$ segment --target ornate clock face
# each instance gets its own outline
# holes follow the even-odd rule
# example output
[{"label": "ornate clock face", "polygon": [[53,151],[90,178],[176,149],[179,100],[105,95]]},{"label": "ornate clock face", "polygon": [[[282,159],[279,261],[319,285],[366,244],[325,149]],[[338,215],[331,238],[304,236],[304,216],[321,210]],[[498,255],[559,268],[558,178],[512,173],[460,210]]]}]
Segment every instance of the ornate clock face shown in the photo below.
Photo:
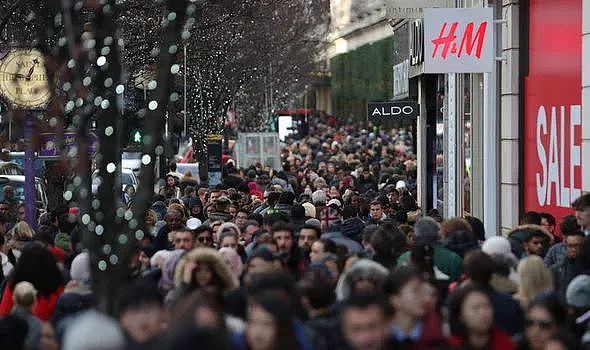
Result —
[{"label": "ornate clock face", "polygon": [[29,109],[44,108],[51,98],[51,94],[48,82],[48,77],[45,68],[43,55],[37,50],[33,49],[14,49],[3,58],[0,64],[0,93],[11,103],[16,107]]}]

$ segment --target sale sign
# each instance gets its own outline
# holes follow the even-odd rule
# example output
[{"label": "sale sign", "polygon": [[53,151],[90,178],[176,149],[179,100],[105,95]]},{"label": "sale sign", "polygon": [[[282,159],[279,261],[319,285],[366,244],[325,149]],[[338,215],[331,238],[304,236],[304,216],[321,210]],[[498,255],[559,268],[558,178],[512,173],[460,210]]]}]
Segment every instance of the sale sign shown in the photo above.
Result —
[{"label": "sale sign", "polygon": [[494,34],[493,9],[489,8],[429,8],[424,10],[424,59],[424,73],[471,73],[492,72],[494,62]]},{"label": "sale sign", "polygon": [[581,111],[582,31],[582,2],[578,0],[530,0],[529,21],[530,20],[528,74],[525,79],[524,141],[523,187],[524,211],[551,212],[558,220],[565,215],[572,214],[571,203],[581,195],[582,172],[581,135],[582,109]]}]

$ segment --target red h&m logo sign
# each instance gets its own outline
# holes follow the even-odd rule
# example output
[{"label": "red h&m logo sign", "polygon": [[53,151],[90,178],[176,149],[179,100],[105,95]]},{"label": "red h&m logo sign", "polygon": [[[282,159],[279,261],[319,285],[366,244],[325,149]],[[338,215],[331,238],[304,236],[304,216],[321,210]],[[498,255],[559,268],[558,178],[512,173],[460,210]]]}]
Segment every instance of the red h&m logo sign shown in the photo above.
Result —
[{"label": "red h&m logo sign", "polygon": [[491,72],[494,64],[493,43],[493,10],[489,8],[473,8],[465,9],[453,8],[451,9],[425,9],[425,73],[466,73]]}]

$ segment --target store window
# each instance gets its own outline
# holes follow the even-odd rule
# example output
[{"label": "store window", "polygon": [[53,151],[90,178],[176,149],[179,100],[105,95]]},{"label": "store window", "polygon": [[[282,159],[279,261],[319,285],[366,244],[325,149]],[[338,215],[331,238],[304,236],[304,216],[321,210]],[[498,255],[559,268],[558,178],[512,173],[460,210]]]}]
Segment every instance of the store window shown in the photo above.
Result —
[{"label": "store window", "polygon": [[481,144],[483,118],[483,74],[463,74],[463,88],[461,121],[463,138],[460,153],[463,159],[462,174],[463,183],[462,210],[464,214],[469,214],[473,215],[475,211],[479,211],[474,207],[480,204],[481,198],[481,192],[479,184],[481,181],[481,163],[482,159]]},{"label": "store window", "polygon": [[446,105],[446,100],[445,96],[446,92],[446,84],[444,75],[439,75],[437,81],[436,104],[436,135],[434,139],[435,169],[435,175],[433,179],[433,197],[435,200],[432,207],[438,209],[439,213],[444,213],[444,203],[445,199],[444,184],[444,173],[445,169],[444,154],[444,143],[445,123],[444,116]]},{"label": "store window", "polygon": [[471,187],[473,170],[472,165],[472,111],[471,107],[472,95],[472,86],[471,82],[472,78],[472,74],[464,74],[463,77],[464,81],[463,106],[463,116],[462,120],[463,130],[463,147],[462,152],[464,161],[463,164],[463,191],[464,189],[463,198],[463,211],[466,213],[471,213]]}]

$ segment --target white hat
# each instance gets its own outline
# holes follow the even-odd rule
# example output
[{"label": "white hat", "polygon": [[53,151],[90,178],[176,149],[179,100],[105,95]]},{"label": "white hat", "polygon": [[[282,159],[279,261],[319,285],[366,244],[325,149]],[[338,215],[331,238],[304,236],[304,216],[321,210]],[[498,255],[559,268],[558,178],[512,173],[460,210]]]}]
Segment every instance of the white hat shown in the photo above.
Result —
[{"label": "white hat", "polygon": [[103,314],[93,310],[89,310],[74,318],[70,326],[65,332],[62,349],[67,350],[121,350],[125,348],[125,340],[124,335],[117,322],[113,319]]},{"label": "white hat", "polygon": [[328,202],[328,206],[335,205],[339,207],[343,206],[342,205],[340,201],[341,200],[336,199],[332,199]]},{"label": "white hat", "polygon": [[396,190],[404,188],[406,188],[406,184],[403,180],[399,180],[396,184]]},{"label": "white hat", "polygon": [[186,221],[186,227],[191,230],[193,230],[201,226],[202,222],[197,218],[191,218]]},{"label": "white hat", "polygon": [[86,252],[82,252],[75,257],[72,262],[70,271],[70,275],[72,279],[78,281],[87,282],[91,279],[90,272],[90,265],[89,254]]},{"label": "white hat", "polygon": [[516,258],[512,252],[510,243],[508,239],[504,237],[500,236],[494,236],[486,239],[481,248],[483,252],[491,256],[495,254],[505,256],[510,256]]}]

